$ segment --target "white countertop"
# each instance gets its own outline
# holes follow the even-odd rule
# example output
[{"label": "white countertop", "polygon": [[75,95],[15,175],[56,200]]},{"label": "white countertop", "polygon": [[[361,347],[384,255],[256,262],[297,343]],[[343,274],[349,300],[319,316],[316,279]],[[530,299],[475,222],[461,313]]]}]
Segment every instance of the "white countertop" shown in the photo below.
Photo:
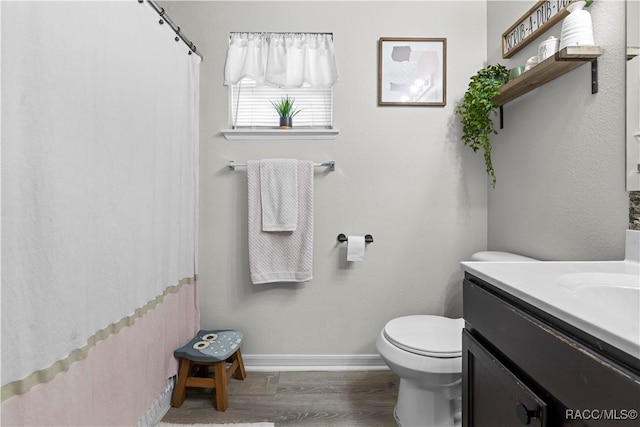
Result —
[{"label": "white countertop", "polygon": [[[477,277],[554,316],[635,357],[640,359],[640,299],[634,287],[640,288],[640,263],[629,260],[624,261],[590,262],[462,262],[462,269]],[[623,292],[610,296],[602,286],[615,282]],[[581,292],[575,291],[582,286]],[[588,292],[582,292],[589,286]]]}]

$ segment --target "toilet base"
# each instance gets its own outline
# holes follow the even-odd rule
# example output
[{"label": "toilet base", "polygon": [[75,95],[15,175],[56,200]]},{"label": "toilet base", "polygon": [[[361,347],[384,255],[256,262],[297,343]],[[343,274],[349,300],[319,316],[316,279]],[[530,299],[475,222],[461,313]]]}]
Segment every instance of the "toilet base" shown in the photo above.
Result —
[{"label": "toilet base", "polygon": [[461,424],[460,416],[456,416],[454,421],[454,413],[459,411],[459,407],[454,400],[449,399],[443,391],[436,392],[422,388],[405,379],[401,378],[399,387],[397,404],[394,410],[394,417],[399,427],[459,427]]}]

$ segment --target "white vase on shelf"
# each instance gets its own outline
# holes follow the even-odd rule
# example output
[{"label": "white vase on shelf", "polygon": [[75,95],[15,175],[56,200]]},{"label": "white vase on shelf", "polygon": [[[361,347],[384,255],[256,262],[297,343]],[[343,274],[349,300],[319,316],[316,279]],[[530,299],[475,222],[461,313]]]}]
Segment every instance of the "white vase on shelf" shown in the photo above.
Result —
[{"label": "white vase on shelf", "polygon": [[590,13],[584,9],[587,1],[577,1],[570,4],[566,9],[571,13],[563,20],[561,32],[560,50],[568,46],[591,46],[595,45],[593,31],[592,21]]}]

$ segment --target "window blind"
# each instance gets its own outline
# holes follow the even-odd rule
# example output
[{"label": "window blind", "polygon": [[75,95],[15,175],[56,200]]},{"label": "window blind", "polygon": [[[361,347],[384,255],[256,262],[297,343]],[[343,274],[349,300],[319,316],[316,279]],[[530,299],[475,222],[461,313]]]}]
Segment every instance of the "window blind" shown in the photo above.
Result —
[{"label": "window blind", "polygon": [[298,128],[302,127],[311,128],[332,128],[333,106],[333,87],[310,87],[307,83],[300,88],[292,88],[284,89],[267,86],[258,86],[255,80],[248,78],[242,78],[239,83],[230,86],[230,115],[232,128],[266,128],[279,126],[279,117],[271,102],[277,103],[281,98],[288,96],[295,99],[295,107],[301,110],[293,119],[294,126]]}]

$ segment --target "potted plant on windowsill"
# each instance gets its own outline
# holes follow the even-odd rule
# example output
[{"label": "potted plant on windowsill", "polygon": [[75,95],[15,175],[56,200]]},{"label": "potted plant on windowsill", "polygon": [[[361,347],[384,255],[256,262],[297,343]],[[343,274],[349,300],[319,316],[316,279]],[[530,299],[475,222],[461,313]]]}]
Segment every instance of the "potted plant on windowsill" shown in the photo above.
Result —
[{"label": "potted plant on windowsill", "polygon": [[292,129],[292,120],[301,110],[295,107],[294,106],[295,99],[288,96],[290,95],[286,95],[286,97],[282,97],[278,102],[271,101],[271,103],[279,115],[280,117],[280,128],[285,129]]},{"label": "potted plant on windowsill", "polygon": [[508,81],[508,70],[503,66],[499,64],[489,66],[480,70],[472,77],[462,102],[456,109],[456,114],[460,116],[463,128],[462,139],[465,145],[476,151],[481,147],[484,152],[486,171],[491,180],[492,187],[495,188],[496,178],[491,159],[491,145],[490,134],[498,134],[494,129],[491,115],[498,107],[491,102],[492,98],[498,94],[501,86]]}]

